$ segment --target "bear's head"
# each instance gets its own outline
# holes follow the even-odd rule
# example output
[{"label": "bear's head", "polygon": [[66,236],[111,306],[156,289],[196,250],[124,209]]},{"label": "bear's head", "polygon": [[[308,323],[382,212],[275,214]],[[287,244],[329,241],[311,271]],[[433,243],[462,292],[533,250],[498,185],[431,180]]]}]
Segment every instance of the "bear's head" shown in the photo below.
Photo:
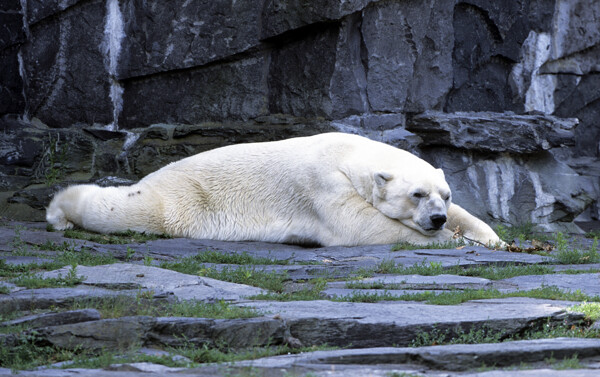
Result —
[{"label": "bear's head", "polygon": [[374,173],[373,180],[373,206],[386,216],[397,220],[409,227],[416,230],[425,235],[432,236],[443,229],[447,219],[447,210],[451,203],[451,191],[445,179],[443,171],[439,168],[410,174],[399,172],[392,173],[383,171]]}]

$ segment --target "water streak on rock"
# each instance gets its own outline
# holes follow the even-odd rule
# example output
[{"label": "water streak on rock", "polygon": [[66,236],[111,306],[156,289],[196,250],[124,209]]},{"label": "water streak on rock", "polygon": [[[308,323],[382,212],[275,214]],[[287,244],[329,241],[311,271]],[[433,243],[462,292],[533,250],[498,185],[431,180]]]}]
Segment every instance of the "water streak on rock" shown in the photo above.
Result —
[{"label": "water streak on rock", "polygon": [[113,122],[107,128],[114,131],[118,129],[118,118],[122,109],[122,102],[123,88],[117,79],[117,73],[122,40],[125,37],[123,19],[119,6],[118,0],[107,0],[106,19],[104,30],[104,39],[102,47],[106,57],[106,64],[111,83],[110,96],[113,106]]}]

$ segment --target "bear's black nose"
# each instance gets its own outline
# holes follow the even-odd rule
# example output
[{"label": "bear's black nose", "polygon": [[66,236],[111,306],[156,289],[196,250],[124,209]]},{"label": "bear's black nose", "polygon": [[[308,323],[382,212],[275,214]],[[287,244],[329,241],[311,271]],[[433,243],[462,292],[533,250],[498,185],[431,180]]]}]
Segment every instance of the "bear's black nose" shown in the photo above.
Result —
[{"label": "bear's black nose", "polygon": [[430,215],[430,219],[434,228],[436,229],[440,229],[445,223],[447,219],[448,218],[444,215],[439,214],[435,214],[431,216]]}]

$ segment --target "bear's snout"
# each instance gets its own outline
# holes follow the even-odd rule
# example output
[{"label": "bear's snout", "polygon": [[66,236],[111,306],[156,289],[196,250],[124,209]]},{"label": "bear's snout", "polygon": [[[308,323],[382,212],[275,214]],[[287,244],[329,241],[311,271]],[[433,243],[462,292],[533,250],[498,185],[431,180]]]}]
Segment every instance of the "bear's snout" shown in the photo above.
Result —
[{"label": "bear's snout", "polygon": [[430,216],[430,220],[435,230],[436,229],[441,229],[447,220],[447,218],[445,215],[441,214],[435,214]]}]

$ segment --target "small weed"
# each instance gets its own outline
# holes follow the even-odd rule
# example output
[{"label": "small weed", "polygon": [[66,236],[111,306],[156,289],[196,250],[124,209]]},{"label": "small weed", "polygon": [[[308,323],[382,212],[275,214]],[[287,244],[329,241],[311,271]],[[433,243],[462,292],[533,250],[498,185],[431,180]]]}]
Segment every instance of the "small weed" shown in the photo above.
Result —
[{"label": "small weed", "polygon": [[30,289],[48,288],[55,287],[72,287],[81,284],[86,278],[77,276],[76,267],[74,264],[68,273],[64,278],[60,275],[56,278],[44,278],[38,275],[24,275],[12,280],[13,283],[18,286]]},{"label": "small weed", "polygon": [[378,264],[374,271],[375,273],[386,274],[413,275],[413,274],[427,276],[433,276],[442,274],[446,272],[442,266],[442,263],[436,262],[429,262],[429,264],[426,259],[409,267],[399,266],[392,260],[384,260]]},{"label": "small weed", "polygon": [[193,301],[182,301],[171,303],[159,301],[152,301],[153,291],[140,291],[134,298],[125,295],[109,297],[77,300],[73,304],[72,309],[80,309],[93,308],[98,310],[101,314],[102,318],[117,318],[127,316],[184,317],[225,319],[246,318],[255,318],[263,314],[251,308],[234,306],[224,301],[219,301],[215,303],[205,303]]},{"label": "small weed", "polygon": [[389,260],[384,260],[380,262],[377,266],[375,270],[376,273],[384,274],[388,274],[393,273],[396,269],[396,263],[391,259]]},{"label": "small weed", "polygon": [[430,291],[419,293],[409,293],[398,295],[394,295],[387,291],[379,293],[364,293],[359,290],[355,291],[352,295],[338,298],[334,301],[362,302],[397,301],[423,301],[428,304],[437,305],[457,305],[468,301],[486,299],[492,299],[514,297],[526,297],[555,300],[580,301],[587,301],[600,302],[600,297],[596,296],[592,297],[585,294],[580,291],[570,292],[564,292],[554,286],[550,287],[546,287],[525,291],[502,293],[494,289],[487,290],[483,289],[476,290],[472,289],[449,291],[438,293]]},{"label": "small weed", "polygon": [[[494,266],[479,266],[462,269],[457,266],[460,271],[456,271],[456,275],[478,277],[494,280],[498,280],[505,279],[517,276],[530,275],[539,275],[554,274],[555,272],[551,267],[537,264],[535,265],[511,265],[502,267]],[[450,273],[454,273],[455,268],[452,268]]]},{"label": "small weed", "polygon": [[505,242],[510,243],[514,240],[517,239],[522,242],[526,240],[530,240],[545,241],[549,240],[551,237],[545,234],[541,233],[535,231],[535,225],[530,222],[522,224],[508,227],[503,225],[497,225],[494,229],[498,235],[500,239],[504,240]]},{"label": "small weed", "polygon": [[268,258],[258,258],[250,256],[246,251],[240,254],[229,254],[217,251],[207,250],[189,258],[195,262],[200,263],[230,264],[245,265],[288,265],[290,261],[284,260],[279,260]]},{"label": "small weed", "polygon": [[9,287],[2,285],[0,285],[0,294],[9,294],[11,291]]},{"label": "small weed", "polygon": [[251,297],[251,299],[258,300],[287,301],[309,301],[322,299],[321,291],[326,287],[327,283],[325,279],[322,278],[312,279],[310,286],[304,289],[294,292],[286,292],[282,293],[276,292],[271,292],[263,294],[256,295]]},{"label": "small weed", "polygon": [[168,351],[186,357],[196,363],[202,364],[207,363],[226,363],[244,360],[251,360],[265,357],[289,354],[294,354],[306,352],[312,352],[322,350],[332,350],[336,348],[325,346],[312,347],[292,348],[285,345],[280,346],[253,347],[246,349],[239,349],[217,348],[211,347],[205,344],[200,347],[192,344],[183,347],[173,348]]},{"label": "small weed", "polygon": [[64,142],[59,148],[59,140],[50,137],[48,149],[43,157],[45,164],[46,162],[45,183],[48,187],[58,182],[64,178],[66,157],[67,150],[67,146]]},{"label": "small weed", "polygon": [[14,229],[14,235],[13,239],[10,244],[11,249],[11,253],[14,255],[23,255],[27,253],[28,249],[26,242],[22,240],[21,232],[25,229],[23,226],[16,226]]},{"label": "small weed", "polygon": [[596,230],[592,230],[586,233],[585,236],[587,238],[600,238],[600,229],[594,229]]},{"label": "small weed", "polygon": [[131,261],[132,257],[135,255],[136,251],[130,247],[127,247],[126,252],[125,261],[127,262]]},{"label": "small weed", "polygon": [[207,267],[195,257],[183,258],[180,262],[167,262],[161,263],[160,267],[187,274],[192,274],[235,283],[249,285],[266,289],[276,292],[281,292],[283,289],[283,282],[289,278],[286,272],[279,273],[275,271],[270,272],[251,266],[240,266],[236,268],[232,268],[226,267],[220,270],[215,268]]},{"label": "small weed", "polygon": [[281,292],[283,289],[283,282],[288,279],[287,273],[269,272],[251,267],[241,266],[237,268],[230,268],[226,267],[219,271],[219,270],[212,268],[204,268],[198,271],[198,275],[229,282],[254,286],[276,292]]},{"label": "small weed", "polygon": [[516,276],[527,275],[537,275],[550,274],[555,273],[553,269],[547,266],[539,265],[511,266],[502,267],[494,266],[479,266],[464,268],[458,265],[445,268],[440,262],[428,262],[426,259],[421,262],[408,267],[396,265],[393,260],[386,260],[381,262],[377,267],[375,272],[384,274],[411,275],[434,276],[445,274],[479,277],[495,280],[505,279]]},{"label": "small weed", "polygon": [[430,249],[452,249],[461,246],[465,245],[465,243],[462,239],[460,240],[453,240],[441,243],[432,243],[425,245],[417,245],[412,243],[406,242],[401,242],[394,245],[391,250],[392,252],[397,251],[411,250]]},{"label": "small weed", "polygon": [[594,238],[593,243],[588,250],[582,250],[576,245],[569,245],[568,241],[561,232],[558,232],[555,237],[557,253],[554,255],[560,264],[587,264],[600,262],[600,255],[598,252],[598,238]]},{"label": "small weed", "polygon": [[574,353],[570,358],[565,357],[562,361],[557,361],[552,355],[549,359],[545,359],[545,363],[550,364],[552,369],[561,370],[574,369],[578,369],[583,368],[578,358],[578,354]]},{"label": "small weed", "polygon": [[51,346],[40,344],[40,340],[38,335],[35,331],[31,331],[15,336],[12,340],[10,345],[4,342],[0,342],[0,367],[9,368],[14,370],[31,369],[38,366],[50,364],[69,360],[74,356],[73,352],[59,349]]},{"label": "small weed", "polygon": [[[485,325],[479,329],[471,328],[468,332],[459,327],[442,330],[436,328],[418,331],[415,338],[411,343],[411,347],[416,347],[436,345],[461,344],[498,343],[509,341],[543,339],[564,337],[575,338],[597,338],[600,334],[600,330],[594,330],[587,327],[581,327],[569,325],[565,322],[560,323],[552,322],[549,317],[545,322],[534,326],[522,333],[513,334],[507,333],[501,329],[494,329],[493,327]],[[577,365],[574,361],[563,364],[567,369],[569,365]]]},{"label": "small weed", "polygon": [[0,259],[0,277],[4,277],[13,278],[25,273],[31,273],[37,270],[52,270],[60,268],[64,266],[64,264],[53,262],[36,263],[20,264],[9,264],[4,261]]},{"label": "small weed", "polygon": [[84,247],[81,247],[80,251],[75,251],[74,248],[70,250],[64,252],[56,257],[56,262],[60,263],[63,265],[70,265],[75,264],[89,266],[95,266],[100,265],[111,264],[119,261],[110,254],[94,254]]},{"label": "small weed", "polygon": [[98,369],[106,368],[114,364],[132,363],[145,362],[162,365],[169,367],[192,367],[196,365],[185,360],[178,360],[171,355],[165,355],[159,356],[136,353],[133,351],[118,354],[112,352],[104,351],[101,353],[94,354],[84,353],[77,355],[73,358],[72,362],[64,366],[64,368],[75,368]]},{"label": "small weed", "polygon": [[429,262],[429,264],[425,258],[421,263],[417,263],[410,267],[402,267],[398,268],[395,272],[396,274],[405,275],[411,275],[413,274],[425,276],[433,276],[438,275],[449,272],[445,270],[440,262]]},{"label": "small weed", "polygon": [[154,259],[151,256],[147,255],[146,255],[143,260],[143,264],[146,266],[152,266],[153,264]]},{"label": "small weed", "polygon": [[485,325],[480,329],[472,328],[467,332],[460,328],[441,330],[434,328],[428,332],[423,331],[416,334],[417,336],[412,341],[410,345],[412,347],[433,346],[431,345],[466,344],[493,343],[500,343],[505,336],[504,332],[494,330],[490,327]]},{"label": "small weed", "polygon": [[600,303],[596,302],[589,303],[587,302],[582,302],[582,303],[569,308],[568,311],[575,312],[583,313],[588,320],[595,321],[600,319]]}]

